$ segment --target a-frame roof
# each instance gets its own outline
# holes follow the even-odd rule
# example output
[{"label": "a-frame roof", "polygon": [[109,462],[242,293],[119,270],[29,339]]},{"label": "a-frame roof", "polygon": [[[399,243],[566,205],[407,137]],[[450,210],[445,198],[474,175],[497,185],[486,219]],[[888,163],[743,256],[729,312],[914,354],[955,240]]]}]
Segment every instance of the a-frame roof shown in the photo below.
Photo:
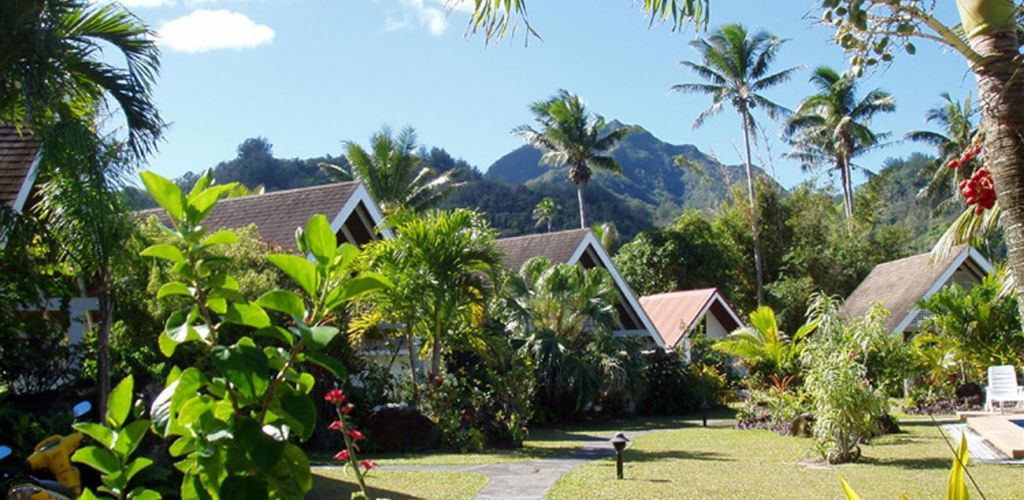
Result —
[{"label": "a-frame roof", "polygon": [[950,283],[955,274],[959,271],[978,280],[992,271],[992,265],[975,249],[968,246],[959,246],[936,261],[930,252],[888,262],[877,265],[845,301],[845,311],[851,317],[859,317],[867,313],[874,304],[880,303],[891,313],[884,326],[894,333],[901,333],[909,327],[920,313],[916,304],[937,292]]},{"label": "a-frame roof", "polygon": [[589,228],[555,232],[499,239],[496,243],[499,250],[503,255],[503,262],[508,269],[518,271],[526,261],[533,257],[544,256],[554,263],[579,264],[586,268],[601,267],[608,270],[620,293],[620,316],[630,321],[635,321],[643,332],[647,335],[660,347],[665,346],[655,327],[639,303],[636,296],[617,270],[610,256]]},{"label": "a-frame roof", "polygon": [[705,288],[707,289],[683,290],[640,297],[641,305],[655,326],[665,345],[670,348],[675,348],[700,322],[710,312],[730,332],[743,324],[738,314],[724,297],[718,288]]},{"label": "a-frame roof", "polygon": [[0,203],[17,212],[24,211],[34,183],[39,161],[40,143],[25,131],[20,135],[16,128],[8,125],[0,125]]},{"label": "a-frame roof", "polygon": [[[383,220],[381,212],[363,184],[357,181],[353,181],[280,191],[221,200],[203,223],[212,229],[235,229],[255,224],[262,239],[296,252],[295,235],[296,229],[304,226],[311,216],[323,213],[331,222],[331,228],[348,242],[359,245],[376,238],[375,231],[379,230],[384,237],[392,237],[390,230],[380,225]],[[156,215],[165,225],[169,220],[161,208],[135,212],[140,218]]]}]

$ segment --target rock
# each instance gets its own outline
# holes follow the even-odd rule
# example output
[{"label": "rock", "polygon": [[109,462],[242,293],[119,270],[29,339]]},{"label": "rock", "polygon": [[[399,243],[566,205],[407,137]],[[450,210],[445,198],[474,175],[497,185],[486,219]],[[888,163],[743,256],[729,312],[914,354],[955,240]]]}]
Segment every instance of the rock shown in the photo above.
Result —
[{"label": "rock", "polygon": [[813,432],[813,427],[814,417],[809,413],[805,413],[798,416],[790,423],[788,431],[789,435],[804,437],[811,437]]},{"label": "rock", "polygon": [[385,451],[417,451],[435,448],[440,442],[441,432],[438,426],[431,420],[418,411],[405,404],[387,404],[375,408],[366,423],[365,427],[373,444]]},{"label": "rock", "polygon": [[955,392],[957,401],[969,407],[980,406],[984,400],[985,392],[984,388],[975,383],[967,383],[957,387]]}]

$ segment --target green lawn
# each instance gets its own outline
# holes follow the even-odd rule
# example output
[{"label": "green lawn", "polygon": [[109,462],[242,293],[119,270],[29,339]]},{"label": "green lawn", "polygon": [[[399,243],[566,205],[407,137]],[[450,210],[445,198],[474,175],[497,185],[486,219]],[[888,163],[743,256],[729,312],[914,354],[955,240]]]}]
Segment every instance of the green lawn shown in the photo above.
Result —
[{"label": "green lawn", "polygon": [[[447,472],[423,471],[386,471],[374,470],[368,475],[367,484],[371,498],[408,499],[418,498],[437,499],[462,499],[471,498],[487,484],[488,478],[480,474]],[[314,480],[313,488],[306,498],[312,500],[347,499],[357,490],[354,479],[350,474],[346,475],[341,468],[313,468]]]},{"label": "green lawn", "polygon": [[[901,421],[904,433],[882,437],[864,448],[862,463],[832,467],[807,462],[814,454],[809,439],[781,436],[765,431],[742,431],[729,428],[704,428],[695,426],[638,437],[627,453],[626,480],[614,481],[614,461],[603,460],[586,465],[569,473],[557,481],[548,498],[556,499],[579,498],[806,498],[843,498],[838,482],[841,476],[865,499],[898,498],[903,492],[915,499],[943,498],[952,455],[932,422],[918,419]],[[970,470],[989,499],[1024,499],[1024,467],[987,464],[972,464]]]}]

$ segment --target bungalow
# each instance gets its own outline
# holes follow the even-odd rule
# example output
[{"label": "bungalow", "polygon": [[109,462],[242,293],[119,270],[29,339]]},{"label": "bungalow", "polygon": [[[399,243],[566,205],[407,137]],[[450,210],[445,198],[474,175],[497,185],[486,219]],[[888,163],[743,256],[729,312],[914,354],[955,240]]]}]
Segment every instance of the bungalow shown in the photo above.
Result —
[{"label": "bungalow", "polygon": [[[23,135],[14,127],[0,124],[0,199],[5,209],[18,214],[26,214],[33,209],[38,195],[36,182],[41,160],[41,143],[25,131]],[[89,311],[98,310],[98,299],[90,296],[70,297],[67,304],[67,333],[69,341],[74,344],[81,341],[85,331],[90,324]],[[64,298],[48,298],[38,305],[44,311],[51,312],[62,311],[64,304]],[[7,240],[4,228],[0,228],[0,252],[6,248]],[[26,310],[37,310],[33,307]]]},{"label": "bungalow", "polygon": [[640,298],[640,304],[655,326],[666,348],[673,349],[683,346],[687,360],[690,360],[691,344],[690,334],[703,325],[706,335],[713,339],[721,339],[744,324],[740,317],[718,288],[705,289],[685,290],[645,296]]},{"label": "bungalow", "polygon": [[517,270],[531,258],[541,256],[546,257],[553,263],[577,264],[586,269],[600,267],[608,270],[620,294],[619,303],[615,305],[618,312],[618,324],[614,332],[615,336],[637,336],[645,338],[650,346],[665,347],[664,341],[632,291],[616,269],[610,256],[590,229],[577,229],[557,232],[497,239],[498,250],[503,254],[504,265],[510,269]]},{"label": "bungalow", "polygon": [[[323,214],[327,216],[339,240],[361,246],[375,239],[393,237],[391,230],[381,225],[384,216],[362,182],[353,181],[286,190],[221,200],[203,222],[212,230],[236,229],[252,225],[256,226],[261,239],[275,244],[288,251],[296,251],[295,234],[297,228],[304,227],[309,218],[317,214]],[[171,222],[163,209],[151,209],[135,212],[140,219],[155,216],[165,224]]]},{"label": "bungalow", "polygon": [[893,333],[906,335],[915,331],[923,316],[922,311],[917,306],[918,302],[927,299],[943,288],[954,284],[964,288],[970,288],[981,282],[982,278],[993,270],[992,265],[973,247],[961,246],[949,252],[941,259],[934,259],[929,252],[877,265],[845,301],[845,312],[850,317],[859,317],[865,315],[873,305],[879,303],[891,313],[884,326]]}]

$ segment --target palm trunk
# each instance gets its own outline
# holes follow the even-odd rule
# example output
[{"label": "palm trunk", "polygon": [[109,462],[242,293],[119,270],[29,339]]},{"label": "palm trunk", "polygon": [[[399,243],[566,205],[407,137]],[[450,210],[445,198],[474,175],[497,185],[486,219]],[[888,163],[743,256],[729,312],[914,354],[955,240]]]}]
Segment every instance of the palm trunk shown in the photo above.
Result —
[{"label": "palm trunk", "polygon": [[432,351],[431,378],[435,378],[440,374],[441,356],[441,309],[440,304],[435,304],[434,319],[434,337],[432,343]]},{"label": "palm trunk", "polygon": [[973,67],[978,87],[982,122],[985,132],[985,151],[986,163],[994,179],[996,191],[1002,213],[1000,222],[1004,230],[1008,252],[1008,266],[1014,279],[1019,303],[1024,309],[1024,138],[1021,134],[1024,130],[1024,79],[1020,73],[1020,65],[1014,62],[1020,47],[1015,24],[1001,30],[971,37],[973,49],[987,59],[984,63]]},{"label": "palm trunk", "polygon": [[101,277],[100,289],[98,301],[100,320],[98,325],[97,336],[98,364],[97,364],[99,392],[97,402],[98,411],[97,415],[104,419],[107,411],[107,403],[111,388],[110,360],[109,355],[110,347],[109,343],[111,327],[113,316],[113,302],[106,279]]},{"label": "palm trunk", "polygon": [[764,280],[763,259],[759,233],[759,221],[752,168],[750,138],[750,125],[748,111],[744,109],[740,111],[742,117],[745,146],[745,165],[747,180],[747,188],[750,205],[752,239],[754,250],[755,271],[756,277],[756,296],[758,305],[763,304],[763,290]]},{"label": "palm trunk", "polygon": [[577,183],[577,189],[579,210],[580,222],[582,230],[588,227],[586,222],[585,211],[585,205],[583,191],[585,183]]},{"label": "palm trunk", "polygon": [[408,356],[409,360],[412,389],[413,408],[418,408],[419,398],[418,391],[416,350],[413,344],[413,340],[411,322],[407,322],[405,338],[408,350]]},{"label": "palm trunk", "polygon": [[839,169],[840,168],[844,202],[845,213],[849,226],[853,216],[853,197],[850,166],[848,157],[844,157],[840,161]]}]

